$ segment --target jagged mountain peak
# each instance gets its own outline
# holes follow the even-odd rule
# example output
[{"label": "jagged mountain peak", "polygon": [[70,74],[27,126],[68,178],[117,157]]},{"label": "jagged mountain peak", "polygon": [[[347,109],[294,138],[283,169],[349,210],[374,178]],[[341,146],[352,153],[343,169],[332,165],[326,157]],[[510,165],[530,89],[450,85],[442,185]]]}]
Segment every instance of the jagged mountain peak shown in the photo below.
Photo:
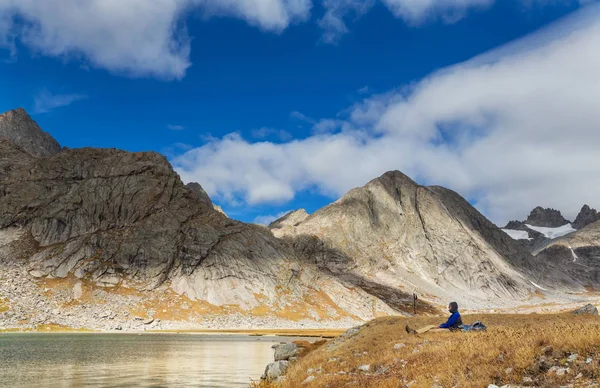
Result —
[{"label": "jagged mountain peak", "polygon": [[524,224],[526,224],[539,227],[556,228],[570,223],[570,221],[566,220],[562,215],[560,211],[552,208],[545,208],[538,206],[532,210],[527,219]]},{"label": "jagged mountain peak", "polygon": [[51,135],[43,131],[33,119],[28,114],[23,108],[20,108],[0,114],[0,137],[9,140],[23,149],[32,156],[37,157],[44,157],[54,155],[61,151],[61,146]]},{"label": "jagged mountain peak", "polygon": [[580,211],[573,223],[573,227],[576,229],[581,229],[587,226],[600,220],[600,213],[595,209],[591,208],[586,203]]},{"label": "jagged mountain peak", "polygon": [[212,207],[213,205],[212,201],[209,196],[200,184],[196,182],[191,182],[187,184],[186,183],[186,187],[196,194],[197,194],[200,200],[205,203],[209,206]]}]

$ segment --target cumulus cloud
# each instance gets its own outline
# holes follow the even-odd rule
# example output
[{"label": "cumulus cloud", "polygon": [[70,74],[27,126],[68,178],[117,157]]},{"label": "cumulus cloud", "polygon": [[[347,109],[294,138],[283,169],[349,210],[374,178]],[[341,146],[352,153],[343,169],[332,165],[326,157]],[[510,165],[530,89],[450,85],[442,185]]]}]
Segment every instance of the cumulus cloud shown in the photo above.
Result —
[{"label": "cumulus cloud", "polygon": [[400,17],[410,23],[415,24],[421,23],[429,18],[439,16],[443,17],[446,21],[451,22],[455,21],[463,17],[466,11],[470,8],[484,8],[490,6],[495,0],[382,0],[385,5],[390,9],[395,16]]},{"label": "cumulus cloud", "polygon": [[[495,0],[380,0],[384,5],[397,17],[412,25],[418,25],[429,19],[440,17],[447,22],[455,22],[463,17],[469,8],[484,8],[492,4]],[[326,10],[325,15],[320,19],[319,24],[324,30],[322,40],[326,43],[337,43],[343,35],[349,32],[346,22],[348,15],[354,15],[354,19],[358,19],[366,13],[376,4],[376,0],[324,0],[323,5]]]},{"label": "cumulus cloud", "polygon": [[[399,18],[411,26],[417,26],[432,20],[441,20],[446,23],[454,23],[462,19],[471,10],[484,10],[493,5],[496,0],[380,0],[380,3],[387,7],[395,17]],[[324,0],[323,5],[326,10],[325,15],[318,21],[323,30],[322,40],[326,43],[337,43],[343,35],[349,32],[346,21],[352,14],[355,20],[367,13],[377,2],[377,0]],[[561,1],[553,0],[520,0],[523,6],[530,7],[534,4],[541,6],[548,4],[554,4]],[[591,3],[596,0],[564,0],[563,2],[570,2],[579,3],[583,5]]]},{"label": "cumulus cloud", "polygon": [[185,129],[185,127],[181,125],[173,124],[169,124],[168,123],[167,128],[174,131],[181,131]]},{"label": "cumulus cloud", "polygon": [[185,16],[194,10],[205,16],[228,16],[241,19],[266,31],[280,32],[293,22],[306,19],[310,14],[311,0],[125,0],[121,1],[107,0],[0,0],[0,46],[14,49],[15,39],[39,54],[55,57],[78,58],[92,66],[135,77],[149,76],[166,79],[182,79],[190,65],[190,40],[185,27]]},{"label": "cumulus cloud", "polygon": [[89,98],[85,95],[79,94],[53,94],[45,89],[39,93],[35,96],[34,101],[34,113],[38,114],[45,113],[57,108],[62,107],[68,106],[77,101],[79,101]]},{"label": "cumulus cloud", "polygon": [[[183,78],[190,66],[191,39],[186,29],[187,18],[191,15],[205,18],[214,17],[233,17],[268,32],[281,33],[291,24],[309,20],[314,0],[87,0],[0,0],[0,48],[9,49],[10,58],[15,58],[17,43],[24,45],[35,53],[48,56],[79,60],[84,68],[93,67],[132,77],[152,77],[168,80]],[[495,0],[379,0],[397,17],[412,25],[417,25],[429,19],[439,17],[451,22],[459,19],[470,9],[487,7]],[[345,21],[359,18],[370,10],[378,0],[315,0],[315,4],[321,1],[325,11],[317,22],[323,29],[323,42],[335,43],[349,30]],[[545,3],[555,0],[535,0]]]},{"label": "cumulus cloud", "polygon": [[312,189],[334,198],[389,170],[400,169],[422,183],[444,185],[475,201],[478,208],[499,224],[511,219],[520,219],[536,205],[559,208],[572,218],[584,202],[597,206],[600,194],[600,159],[596,146],[600,143],[600,51],[600,6],[591,6],[560,23],[535,35],[464,63],[438,72],[413,85],[368,98],[347,110],[341,131],[316,135],[282,144],[250,143],[238,135],[231,135],[189,151],[174,159],[174,164],[184,180],[201,182],[210,195],[226,201],[241,201],[247,205],[290,201],[299,190]]}]

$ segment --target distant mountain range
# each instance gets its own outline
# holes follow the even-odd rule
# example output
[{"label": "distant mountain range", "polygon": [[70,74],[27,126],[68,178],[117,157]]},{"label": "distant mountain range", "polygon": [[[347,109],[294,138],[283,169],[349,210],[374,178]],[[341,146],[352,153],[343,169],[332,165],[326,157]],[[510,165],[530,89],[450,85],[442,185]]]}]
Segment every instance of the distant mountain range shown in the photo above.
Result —
[{"label": "distant mountain range", "polygon": [[[356,322],[383,315],[406,314],[412,311],[413,293],[419,294],[419,311],[432,312],[452,299],[469,308],[509,307],[561,299],[567,293],[581,295],[600,286],[600,243],[598,213],[586,206],[572,224],[556,210],[536,208],[524,222],[512,221],[502,231],[455,192],[438,186],[422,187],[399,171],[388,172],[311,215],[299,209],[265,227],[233,221],[217,210],[199,183],[184,184],[164,157],[153,152],[133,153],[111,149],[64,149],[20,109],[0,115],[0,267],[18,281],[0,282],[0,295],[14,308],[0,315],[0,324],[9,327],[50,321],[66,325],[143,325],[134,315],[148,322],[182,322],[196,326],[220,316],[239,316],[241,325],[268,317],[291,322],[309,321]],[[52,316],[39,309],[40,303],[54,306]],[[28,289],[37,299],[23,297]],[[124,311],[116,316],[102,311]],[[29,287],[49,290],[40,293]]]},{"label": "distant mountain range", "polygon": [[514,239],[517,240],[528,249],[533,252],[538,251],[555,239],[577,231],[584,228],[589,225],[600,221],[600,215],[596,210],[584,205],[573,223],[563,217],[560,211],[554,209],[548,208],[537,207],[533,210],[525,221],[510,221],[502,230]]}]

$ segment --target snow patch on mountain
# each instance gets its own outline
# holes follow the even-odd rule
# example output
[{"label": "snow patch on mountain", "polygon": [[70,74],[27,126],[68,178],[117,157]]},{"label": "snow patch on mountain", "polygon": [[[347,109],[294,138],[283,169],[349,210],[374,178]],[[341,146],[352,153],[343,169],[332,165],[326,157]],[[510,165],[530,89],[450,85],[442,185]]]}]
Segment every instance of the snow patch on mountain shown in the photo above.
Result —
[{"label": "snow patch on mountain", "polygon": [[529,235],[527,231],[520,230],[506,229],[500,229],[503,231],[511,237],[512,239],[517,240],[531,240],[533,239],[529,237]]},{"label": "snow patch on mountain", "polygon": [[561,237],[576,231],[570,223],[559,227],[552,228],[546,227],[541,227],[535,226],[528,224],[524,224],[529,228],[533,230],[543,234],[546,238],[553,239]]}]

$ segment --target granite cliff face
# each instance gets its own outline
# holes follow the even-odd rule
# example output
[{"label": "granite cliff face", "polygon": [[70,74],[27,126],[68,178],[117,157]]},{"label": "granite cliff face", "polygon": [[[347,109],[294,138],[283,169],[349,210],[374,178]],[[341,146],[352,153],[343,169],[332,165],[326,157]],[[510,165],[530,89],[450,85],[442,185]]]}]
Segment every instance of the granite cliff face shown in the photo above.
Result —
[{"label": "granite cliff face", "polygon": [[61,151],[61,145],[50,135],[42,131],[35,121],[34,122],[23,109],[18,109],[0,114],[0,139],[5,139],[19,146],[28,153],[34,157],[45,156],[51,156]]},{"label": "granite cliff face", "polygon": [[528,298],[533,287],[524,274],[533,269],[532,256],[478,212],[458,194],[440,187],[422,187],[401,173],[396,171],[387,173],[363,187],[352,190],[341,199],[309,216],[297,213],[286,216],[270,225],[275,236],[291,239],[300,251],[312,252],[313,261],[322,268],[326,268],[342,277],[358,276],[380,286],[401,289],[407,292],[416,292],[442,303],[451,295],[465,306],[478,307]]},{"label": "granite cliff face", "polygon": [[84,149],[64,150],[51,156],[37,157],[12,141],[0,140],[0,229],[16,237],[2,246],[4,263],[24,263],[30,275],[43,281],[50,279],[73,279],[89,286],[137,291],[170,289],[188,301],[200,301],[217,307],[236,306],[239,311],[319,319],[335,319],[339,318],[368,319],[377,314],[396,314],[401,312],[382,301],[373,308],[375,298],[366,291],[340,281],[308,262],[290,246],[274,237],[266,228],[234,221],[215,210],[208,196],[184,185],[163,156],[155,153],[133,153],[110,149]]}]

